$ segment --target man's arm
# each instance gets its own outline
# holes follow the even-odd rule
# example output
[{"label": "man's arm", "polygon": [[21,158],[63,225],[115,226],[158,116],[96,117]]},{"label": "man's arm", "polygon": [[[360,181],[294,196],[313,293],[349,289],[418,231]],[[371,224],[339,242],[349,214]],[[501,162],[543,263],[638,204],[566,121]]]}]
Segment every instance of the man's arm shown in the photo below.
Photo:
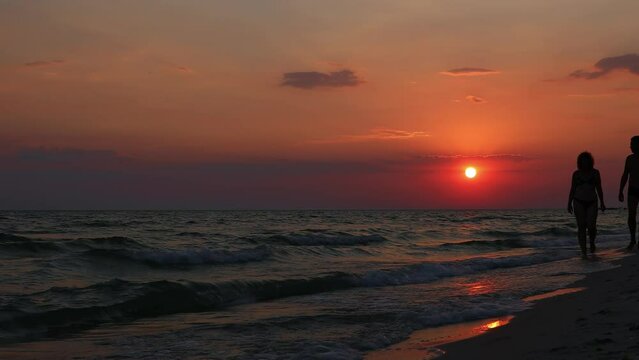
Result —
[{"label": "man's arm", "polygon": [[619,196],[619,201],[622,202],[624,201],[624,196],[623,192],[629,177],[629,164],[630,158],[629,156],[626,160],[623,174],[622,175],[620,183]]}]

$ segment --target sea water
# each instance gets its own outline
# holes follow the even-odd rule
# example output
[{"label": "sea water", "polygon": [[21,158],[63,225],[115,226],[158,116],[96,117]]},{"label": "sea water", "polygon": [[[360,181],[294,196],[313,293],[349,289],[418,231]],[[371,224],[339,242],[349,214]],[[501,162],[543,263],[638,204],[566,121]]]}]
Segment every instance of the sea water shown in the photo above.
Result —
[{"label": "sea water", "polygon": [[531,305],[522,298],[563,288],[589,272],[611,268],[611,261],[620,256],[628,240],[624,210],[613,210],[599,216],[598,258],[593,261],[580,260],[574,217],[561,210],[385,211],[308,211],[0,211],[0,358],[87,357],[129,359],[185,358],[200,359],[359,359],[367,352],[401,341],[416,330],[516,313]]}]

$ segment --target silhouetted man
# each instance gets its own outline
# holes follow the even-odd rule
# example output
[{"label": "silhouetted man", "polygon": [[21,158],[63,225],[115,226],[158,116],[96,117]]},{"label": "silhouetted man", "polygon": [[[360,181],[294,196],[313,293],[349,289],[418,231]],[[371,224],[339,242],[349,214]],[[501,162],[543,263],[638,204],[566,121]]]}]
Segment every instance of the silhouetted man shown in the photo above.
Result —
[{"label": "silhouetted man", "polygon": [[628,192],[628,224],[631,237],[630,243],[626,249],[631,250],[636,243],[636,221],[637,209],[639,202],[639,136],[632,136],[630,146],[632,153],[626,159],[624,171],[621,179],[619,195],[619,201],[624,202],[624,188],[629,177]]}]

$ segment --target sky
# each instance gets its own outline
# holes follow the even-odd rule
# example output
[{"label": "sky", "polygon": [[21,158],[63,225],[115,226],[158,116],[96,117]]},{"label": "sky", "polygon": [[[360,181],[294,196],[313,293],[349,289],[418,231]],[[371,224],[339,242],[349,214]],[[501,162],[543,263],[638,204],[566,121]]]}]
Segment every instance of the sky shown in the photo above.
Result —
[{"label": "sky", "polygon": [[[615,199],[630,137],[639,134],[639,3],[635,0],[401,0],[326,0],[322,1],[78,0],[0,0],[0,209],[260,209],[353,208],[564,208],[577,155],[583,150],[591,151],[601,172],[608,207],[621,205]],[[479,175],[471,181],[462,176],[465,166],[476,166]]]}]

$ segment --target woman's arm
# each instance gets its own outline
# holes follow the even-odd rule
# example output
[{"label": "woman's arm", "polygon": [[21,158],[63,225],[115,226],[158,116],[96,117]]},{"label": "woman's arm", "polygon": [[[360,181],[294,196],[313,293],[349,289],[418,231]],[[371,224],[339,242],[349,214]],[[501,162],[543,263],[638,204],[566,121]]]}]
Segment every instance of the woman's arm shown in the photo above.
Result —
[{"label": "woman's arm", "polygon": [[573,173],[571,181],[571,186],[568,199],[567,211],[572,214],[573,212],[573,207],[572,205],[574,197],[575,187],[575,177],[576,173]]},{"label": "woman's arm", "polygon": [[595,183],[596,189],[600,202],[601,206],[600,207],[602,211],[605,211],[606,207],[604,201],[604,197],[602,188],[602,184],[601,177],[599,171],[597,171],[596,176]]}]

